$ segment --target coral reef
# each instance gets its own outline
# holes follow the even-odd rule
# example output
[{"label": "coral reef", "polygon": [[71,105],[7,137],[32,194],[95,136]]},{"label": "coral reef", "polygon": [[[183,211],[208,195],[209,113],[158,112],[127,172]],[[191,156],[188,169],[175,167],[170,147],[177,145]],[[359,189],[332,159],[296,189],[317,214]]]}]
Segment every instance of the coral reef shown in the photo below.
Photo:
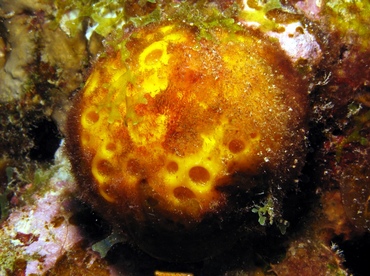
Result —
[{"label": "coral reef", "polygon": [[[368,257],[364,253],[370,244],[369,223],[369,91],[370,71],[368,3],[363,1],[299,0],[284,1],[230,0],[173,1],[167,0],[81,0],[52,1],[46,0],[2,0],[0,4],[0,226],[0,275],[73,275],[77,273],[104,275],[291,275],[298,272],[302,275],[368,275]],[[158,222],[142,215],[153,213],[159,218],[170,218],[176,233],[183,233],[201,222],[208,226],[206,233],[202,230],[202,256],[214,256],[202,261],[189,263],[165,262],[149,256],[140,249],[154,239],[141,238],[143,221],[162,229],[169,226],[170,222]],[[90,169],[95,152],[104,160],[111,160],[108,150],[103,152],[98,138],[115,140],[103,127],[119,118],[125,118],[121,131],[132,144],[126,151],[139,157],[141,166],[136,163],[112,174],[150,180],[139,189],[107,190],[104,184],[109,167]],[[108,114],[103,108],[97,114],[104,122],[97,130],[89,123],[83,128],[76,110],[90,99],[113,108],[118,101],[108,101],[118,95],[109,90],[107,71],[118,78],[109,62],[128,68],[131,76],[126,83],[130,84],[129,103],[136,103],[135,108],[123,110],[121,105]],[[224,103],[223,111],[230,116],[252,108],[256,124],[268,119],[270,128],[256,127],[262,135],[252,148],[234,139],[223,141],[225,123],[220,109],[210,108],[217,101]],[[210,80],[213,71],[201,70],[201,61],[214,71],[226,88],[239,87],[237,76],[249,80],[243,66],[248,66],[249,54],[276,78],[263,78],[257,63],[250,67],[253,87],[264,104],[253,103],[250,98],[239,106],[240,94],[217,88]],[[285,105],[298,107],[302,100],[292,101],[299,91],[284,91],[283,86],[294,87],[302,79],[302,90],[308,103],[292,119],[282,116],[262,116],[271,104],[280,103],[281,111]],[[142,200],[128,198],[142,204],[124,218],[116,216],[114,205],[128,193],[141,191]],[[238,229],[236,235],[226,235],[237,243],[221,242],[215,235],[213,248],[208,246],[211,232],[221,228]],[[175,93],[160,97],[168,85],[180,91],[197,90],[197,95],[186,94],[188,102],[173,100]],[[161,175],[170,183],[170,176],[187,179],[181,186],[172,184],[156,191],[151,185],[162,179]],[[269,96],[256,83],[267,79],[270,91],[281,91],[283,97]],[[71,122],[75,124],[76,132],[88,132],[94,139],[86,140],[78,136],[72,144]],[[166,122],[176,122],[178,113],[187,127],[172,128],[172,140]],[[247,167],[237,166],[244,156],[244,165],[257,164],[254,175],[239,174]],[[72,170],[61,141],[68,132]],[[156,166],[143,166],[153,174],[136,169],[162,155]],[[259,147],[264,150],[261,161],[248,150]],[[227,176],[218,189],[217,174],[220,168]],[[92,156],[80,157],[90,141],[96,141],[88,149]],[[274,131],[278,131],[283,139],[265,139]],[[194,60],[181,58],[181,52],[196,55]],[[165,105],[176,108],[176,112],[160,112]],[[207,131],[203,133],[192,120],[197,119]],[[214,65],[229,53],[230,58],[219,66]],[[173,255],[176,260],[187,254],[180,250]],[[178,34],[178,39],[165,41],[165,36]],[[165,138],[171,143],[165,148],[158,142]],[[83,169],[74,160],[84,160],[84,174],[79,174]],[[145,51],[153,42],[159,51]],[[140,65],[140,54],[151,53]],[[130,215],[139,221],[128,227]],[[203,158],[205,147],[213,159]],[[146,95],[139,88],[138,84],[152,92]],[[72,105],[72,111],[66,128],[66,118]],[[214,90],[220,89],[216,98],[211,96]],[[256,184],[253,188],[244,186],[247,182]],[[159,30],[173,25],[167,33]],[[284,63],[277,65],[273,60],[277,58]],[[83,182],[93,179],[92,187]],[[148,155],[139,155],[139,147]],[[213,163],[222,157],[225,163]],[[147,69],[159,64],[161,69]],[[225,95],[233,96],[236,105]],[[177,161],[166,166],[170,158]],[[206,114],[205,110],[213,110],[213,115]],[[194,184],[194,180],[201,180],[202,185]],[[88,98],[87,91],[95,91]],[[114,88],[124,89],[119,83]],[[200,192],[206,186],[208,193]],[[161,243],[170,236],[165,234]],[[297,135],[300,128],[305,131]]]}]

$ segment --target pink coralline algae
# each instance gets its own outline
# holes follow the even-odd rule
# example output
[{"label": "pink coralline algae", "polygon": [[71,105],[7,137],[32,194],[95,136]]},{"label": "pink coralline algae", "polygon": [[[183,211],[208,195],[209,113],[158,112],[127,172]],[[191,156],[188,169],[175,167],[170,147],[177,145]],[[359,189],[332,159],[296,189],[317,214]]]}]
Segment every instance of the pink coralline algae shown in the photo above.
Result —
[{"label": "pink coralline algae", "polygon": [[[5,273],[4,269],[8,266],[12,266],[19,256],[23,256],[27,263],[25,273],[25,275],[40,275],[44,273],[49,269],[53,267],[58,258],[73,247],[77,242],[83,240],[76,226],[69,224],[68,219],[72,214],[68,208],[64,208],[68,205],[69,196],[65,196],[72,192],[74,188],[73,183],[66,172],[67,164],[61,164],[55,175],[49,182],[44,184],[49,186],[48,190],[44,195],[33,195],[34,204],[27,205],[12,212],[0,231],[0,235],[3,239],[7,237],[13,250],[7,254],[7,263],[1,263],[0,274]],[[14,261],[12,258],[14,253]]]}]

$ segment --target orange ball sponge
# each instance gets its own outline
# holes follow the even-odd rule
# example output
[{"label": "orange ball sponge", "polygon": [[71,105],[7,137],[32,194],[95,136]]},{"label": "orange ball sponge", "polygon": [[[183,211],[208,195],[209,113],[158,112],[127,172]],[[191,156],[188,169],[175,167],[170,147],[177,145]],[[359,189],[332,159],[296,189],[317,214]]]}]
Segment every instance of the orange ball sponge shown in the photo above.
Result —
[{"label": "orange ball sponge", "polygon": [[[103,208],[109,218],[133,231],[140,245],[150,253],[165,259],[172,254],[169,246],[161,251],[147,245],[139,233],[149,228],[161,233],[158,237],[166,239],[164,232],[185,234],[188,240],[198,235],[197,228],[207,218],[219,215],[230,207],[230,188],[247,192],[257,185],[265,187],[270,180],[260,183],[254,179],[262,174],[277,180],[281,184],[291,176],[303,151],[307,102],[307,87],[275,44],[261,35],[244,30],[228,30],[219,26],[207,30],[205,35],[193,26],[171,22],[165,22],[134,30],[112,53],[104,55],[94,66],[84,88],[77,97],[69,118],[67,144],[76,177],[84,188],[84,198],[92,203],[98,209]],[[180,241],[171,246],[184,248]],[[243,175],[243,181],[237,180],[236,175]],[[192,254],[190,249],[186,249],[186,254]]]}]

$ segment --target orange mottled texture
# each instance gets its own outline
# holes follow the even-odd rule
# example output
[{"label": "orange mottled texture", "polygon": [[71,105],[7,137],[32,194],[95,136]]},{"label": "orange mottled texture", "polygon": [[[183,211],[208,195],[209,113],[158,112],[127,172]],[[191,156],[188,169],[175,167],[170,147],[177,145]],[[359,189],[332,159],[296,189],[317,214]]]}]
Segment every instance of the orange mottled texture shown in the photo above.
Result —
[{"label": "orange mottled texture", "polygon": [[304,276],[321,275],[325,275],[329,276],[334,275],[347,275],[342,268],[341,264],[342,260],[338,253],[334,252],[331,248],[313,237],[311,238],[302,238],[295,241],[290,244],[287,254],[284,260],[277,264],[273,264],[272,268],[276,275],[280,276],[291,275],[300,275]]},{"label": "orange mottled texture", "polygon": [[[272,182],[282,185],[299,172],[305,134],[305,120],[307,104],[307,90],[306,83],[291,66],[276,44],[259,34],[245,30],[229,30],[223,27],[215,27],[205,31],[189,25],[170,22],[150,25],[132,32],[118,47],[118,51],[104,56],[94,66],[84,88],[78,96],[69,117],[67,144],[76,176],[84,190],[84,197],[99,209],[104,207],[108,217],[130,229],[134,224],[134,236],[138,234],[137,228],[165,228],[154,232],[186,233],[188,239],[205,218],[219,216],[230,207],[230,189],[248,191],[256,187],[263,189]],[[144,243],[139,233],[139,243]]]}]

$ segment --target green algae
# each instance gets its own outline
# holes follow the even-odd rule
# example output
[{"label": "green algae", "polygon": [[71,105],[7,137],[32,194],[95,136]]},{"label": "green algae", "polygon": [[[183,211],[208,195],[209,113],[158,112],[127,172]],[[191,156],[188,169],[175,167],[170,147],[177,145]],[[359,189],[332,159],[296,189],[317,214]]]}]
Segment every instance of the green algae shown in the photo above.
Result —
[{"label": "green algae", "polygon": [[197,27],[198,31],[198,39],[204,38],[210,40],[214,38],[209,30],[213,28],[220,27],[224,28],[231,32],[236,32],[243,28],[237,24],[234,18],[240,12],[238,6],[234,5],[225,10],[221,11],[217,6],[213,5],[207,1],[199,1],[195,3],[191,3],[184,1],[186,2],[169,5],[163,16],[169,20],[177,20],[181,22],[184,22],[192,26]]},{"label": "green algae", "polygon": [[274,219],[275,215],[274,210],[274,205],[273,198],[270,196],[265,202],[262,206],[258,205],[255,206],[252,210],[252,212],[258,214],[258,221],[261,226],[265,226],[267,223],[271,225],[273,224]]},{"label": "green algae", "polygon": [[242,19],[248,22],[254,22],[259,24],[259,29],[265,31],[278,30],[279,24],[273,20],[272,20],[267,16],[268,12],[275,10],[282,10],[282,5],[280,0],[271,0],[265,1],[251,0],[247,1],[247,2],[250,9],[246,9],[241,12],[240,15]]},{"label": "green algae", "polygon": [[158,22],[160,19],[161,18],[161,14],[160,9],[157,8],[152,12],[146,15],[134,17],[130,18],[129,21],[133,23],[135,26],[136,27],[141,27],[147,25],[151,23]]},{"label": "green algae", "polygon": [[358,143],[363,146],[367,146],[369,143],[368,139],[361,134],[361,133],[365,126],[370,120],[370,111],[363,113],[358,113],[361,109],[361,105],[355,103],[351,103],[348,108],[349,112],[347,116],[354,122],[354,126],[350,133],[341,141],[337,147],[336,152],[336,159],[338,163],[341,159],[344,147],[350,143]]},{"label": "green algae", "polygon": [[330,0],[325,2],[324,13],[327,17],[332,31],[339,31],[342,39],[347,40],[351,40],[348,42],[353,42],[353,40],[359,44],[362,51],[366,51],[370,45],[370,19],[369,15],[370,11],[370,1],[354,0]]}]

